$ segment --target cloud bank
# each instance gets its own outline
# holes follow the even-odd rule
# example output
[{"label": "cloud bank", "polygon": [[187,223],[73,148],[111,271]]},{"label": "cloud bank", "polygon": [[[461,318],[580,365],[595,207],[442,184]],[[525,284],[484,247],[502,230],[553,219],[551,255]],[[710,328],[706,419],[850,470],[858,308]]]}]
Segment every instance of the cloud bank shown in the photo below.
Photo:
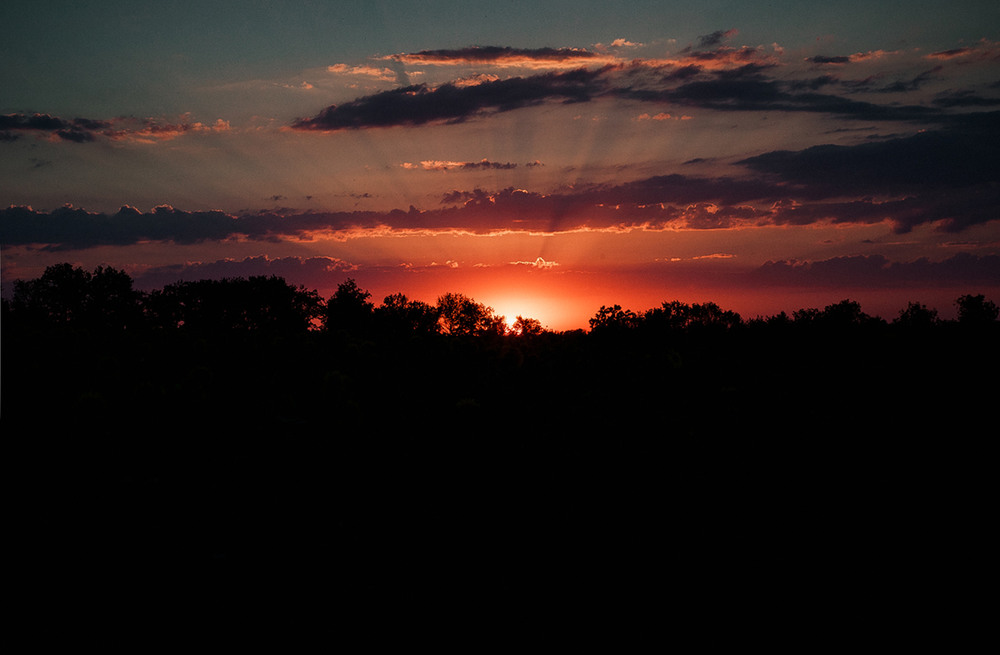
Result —
[{"label": "cloud bank", "polygon": [[[893,80],[887,81],[882,74],[845,79],[844,66],[875,62],[889,55],[882,50],[848,55],[817,55],[805,58],[805,66],[795,66],[784,58],[780,47],[745,46],[735,47],[722,44],[737,32],[728,29],[701,37],[698,48],[688,46],[670,57],[625,59],[617,55],[572,48],[517,49],[506,47],[477,47],[393,55],[387,58],[398,65],[481,66],[477,74],[437,85],[409,85],[356,98],[352,101],[326,107],[313,116],[295,120],[290,129],[333,132],[342,130],[455,123],[550,102],[580,103],[606,99],[677,108],[710,110],[720,112],[764,112],[813,113],[857,121],[907,121],[938,125],[957,118],[946,110],[959,106],[988,106],[1000,103],[1000,96],[985,90],[945,90],[935,103],[915,94],[946,74],[944,60],[979,63],[991,61],[1000,49],[991,45],[959,50],[949,57],[939,54],[934,59],[943,62],[927,69],[927,58],[907,59]],[[506,78],[497,75],[513,65],[545,70]],[[875,102],[861,93],[913,97],[913,101]],[[837,70],[816,73],[816,68]]]},{"label": "cloud bank", "polygon": [[[154,241],[188,243],[239,238],[261,240],[309,238],[311,234],[363,230],[455,230],[480,234],[501,231],[555,232],[585,229],[714,229],[777,225],[806,225],[828,222],[847,224],[890,223],[896,232],[905,233],[920,225],[931,224],[952,233],[1000,219],[1000,146],[991,115],[964,121],[963,128],[949,127],[903,137],[847,146],[822,145],[795,151],[773,151],[743,159],[730,176],[702,177],[674,173],[611,184],[578,184],[575,188],[549,193],[520,189],[455,189],[442,195],[440,207],[391,211],[315,212],[249,212],[236,215],[220,211],[190,212],[163,205],[145,213],[126,205],[114,214],[95,213],[68,206],[44,213],[24,206],[0,210],[0,242],[5,246],[26,246],[63,250]],[[462,162],[428,160],[408,166],[430,171],[508,168],[514,164],[488,161]]]}]

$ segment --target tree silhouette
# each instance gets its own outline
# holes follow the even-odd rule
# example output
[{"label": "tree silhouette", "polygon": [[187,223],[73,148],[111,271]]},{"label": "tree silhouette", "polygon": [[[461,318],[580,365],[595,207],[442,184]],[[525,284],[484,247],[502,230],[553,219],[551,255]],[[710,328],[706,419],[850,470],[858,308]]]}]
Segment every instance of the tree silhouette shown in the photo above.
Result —
[{"label": "tree silhouette", "polygon": [[859,327],[873,324],[879,322],[879,319],[874,318],[862,311],[860,303],[846,299],[837,303],[829,305],[819,314],[818,320],[824,327],[837,328]]},{"label": "tree silhouette", "polygon": [[324,326],[329,331],[343,331],[354,334],[360,334],[371,328],[374,311],[374,304],[368,299],[372,296],[368,291],[361,289],[353,278],[349,278],[338,286],[337,291],[327,300]]},{"label": "tree silhouette", "polygon": [[12,304],[14,311],[22,313],[25,318],[34,322],[47,323],[51,325],[65,325],[84,316],[90,278],[90,274],[67,263],[48,267],[39,279],[27,281],[15,280]]},{"label": "tree silhouette", "polygon": [[439,324],[443,334],[454,335],[484,335],[488,334],[501,335],[505,333],[506,329],[504,317],[495,315],[492,308],[476,301],[460,293],[446,293],[438,298],[437,305],[439,316]]},{"label": "tree silhouette", "polygon": [[279,277],[254,276],[247,279],[239,278],[178,282],[151,293],[148,302],[148,311],[154,325],[159,327],[207,333],[217,333],[230,331],[291,334],[305,332],[321,315],[322,302],[317,292],[291,286]]},{"label": "tree silhouette", "polygon": [[535,336],[543,333],[544,329],[540,321],[530,318],[526,318],[518,315],[513,325],[511,330],[514,335],[523,336]]},{"label": "tree silhouette", "polygon": [[110,267],[99,266],[92,275],[90,287],[90,305],[88,309],[93,321],[102,325],[105,329],[122,330],[139,325],[143,319],[142,310],[143,294],[133,289],[133,280],[128,274]]},{"label": "tree silhouette", "polygon": [[387,330],[394,333],[432,334],[438,331],[438,309],[422,301],[410,300],[403,293],[396,293],[385,297],[382,305],[375,309],[375,317],[378,324]]},{"label": "tree silhouette", "polygon": [[1000,315],[1000,307],[985,298],[983,294],[975,295],[970,294],[959,297],[956,301],[958,308],[958,322],[967,325],[987,325],[996,321]]},{"label": "tree silhouette", "polygon": [[660,307],[649,310],[642,315],[642,323],[647,327],[658,330],[731,329],[741,324],[741,317],[737,313],[723,309],[713,302],[689,305],[678,301],[663,302]]},{"label": "tree silhouette", "polygon": [[938,323],[938,312],[918,302],[909,302],[906,308],[900,311],[898,317],[894,319],[893,324],[913,328],[928,328]]},{"label": "tree silhouette", "polygon": [[[91,273],[63,264],[14,287],[14,298],[3,303],[3,434],[12,438],[25,481],[17,499],[33,502],[30,549],[54,584],[84,564],[108,575],[176,577],[244,589],[246,570],[307,577],[334,561],[340,591],[349,603],[441,583],[441,567],[419,565],[460,555],[463,590],[511,575],[553,579],[543,567],[586,540],[602,557],[617,543],[638,574],[661,553],[662,538],[680,531],[696,535],[688,547],[732,555],[724,529],[772,537],[782,525],[799,537],[820,534],[831,516],[866,530],[885,524],[886,506],[896,512],[884,530],[896,533],[901,511],[923,520],[929,503],[954,488],[956,502],[938,503],[956,524],[972,523],[987,510],[970,505],[990,478],[976,447],[996,392],[988,377],[1000,364],[1000,339],[982,324],[998,327],[996,306],[979,295],[959,298],[960,320],[942,321],[926,306],[912,302],[890,326],[872,321],[854,301],[744,322],[713,303],[690,305],[673,300],[641,313],[604,305],[591,320],[592,331],[545,332],[536,320],[519,316],[509,334],[490,308],[460,294],[446,294],[433,306],[393,293],[374,309],[368,293],[347,279],[325,304],[317,293],[272,277],[179,283],[145,294],[133,291],[127,274],[103,267]],[[470,580],[485,559],[480,544],[495,544],[503,570]],[[673,496],[667,531],[649,522]],[[576,570],[565,569],[557,583],[572,583]],[[907,330],[932,322],[935,330]]]},{"label": "tree silhouette", "polygon": [[801,308],[792,312],[792,319],[795,324],[800,326],[807,325],[813,325],[817,323],[821,315],[821,311],[816,308]]},{"label": "tree silhouette", "polygon": [[118,331],[139,326],[142,321],[142,294],[133,289],[133,281],[126,273],[109,267],[98,267],[93,274],[67,263],[47,267],[42,276],[34,280],[15,280],[10,307],[24,324],[38,330],[71,329],[78,331]]},{"label": "tree silhouette", "polygon": [[621,305],[616,304],[611,306],[606,306],[602,305],[596,313],[589,321],[589,325],[592,332],[602,333],[615,332],[615,333],[635,328],[639,324],[639,319],[633,310],[623,309]]}]

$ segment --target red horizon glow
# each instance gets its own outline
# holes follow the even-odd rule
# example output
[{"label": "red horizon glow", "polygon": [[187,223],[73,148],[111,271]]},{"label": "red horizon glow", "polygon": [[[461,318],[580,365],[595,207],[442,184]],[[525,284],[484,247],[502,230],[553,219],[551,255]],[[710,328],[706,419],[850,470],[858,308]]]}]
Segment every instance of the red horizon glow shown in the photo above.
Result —
[{"label": "red horizon glow", "polygon": [[[493,309],[496,315],[503,316],[510,322],[519,316],[538,320],[544,328],[554,331],[589,330],[589,322],[601,307],[617,305],[638,313],[661,306],[665,302],[679,301],[688,305],[714,303],[723,309],[736,312],[745,320],[788,314],[803,309],[821,309],[844,300],[858,302],[865,313],[891,321],[911,302],[918,302],[938,311],[940,319],[955,319],[957,308],[955,302],[961,295],[982,293],[990,297],[1000,297],[1000,285],[989,287],[950,287],[899,289],[877,289],[843,287],[822,289],[730,288],[681,285],[672,287],[655,283],[645,285],[642,278],[629,278],[619,275],[597,275],[587,274],[554,276],[525,274],[522,270],[509,275],[473,273],[463,279],[457,276],[413,276],[394,278],[344,275],[353,278],[361,288],[371,293],[371,300],[377,307],[389,294],[402,293],[410,299],[435,305],[439,297],[447,293],[460,293]],[[336,286],[320,290],[320,295],[326,299],[336,291]]]}]

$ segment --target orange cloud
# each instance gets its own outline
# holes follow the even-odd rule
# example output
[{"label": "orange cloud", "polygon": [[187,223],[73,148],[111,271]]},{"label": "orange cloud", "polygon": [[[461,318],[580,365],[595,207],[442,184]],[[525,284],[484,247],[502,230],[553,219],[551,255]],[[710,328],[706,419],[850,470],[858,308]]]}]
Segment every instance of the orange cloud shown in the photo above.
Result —
[{"label": "orange cloud", "polygon": [[641,114],[635,119],[640,121],[651,120],[657,121],[676,120],[690,120],[693,118],[688,115],[682,115],[678,116],[663,112],[661,112],[655,115],[651,115],[648,113]]},{"label": "orange cloud", "polygon": [[489,65],[494,67],[539,69],[564,68],[576,68],[589,65],[601,65],[620,62],[619,58],[613,55],[603,54],[580,48],[551,48],[523,49],[493,46],[477,46],[458,49],[426,50],[414,53],[402,53],[381,58],[409,65],[458,66]]},{"label": "orange cloud", "polygon": [[973,46],[968,46],[942,51],[932,53],[925,56],[927,59],[940,60],[976,60],[980,61],[985,60],[1000,59],[1000,43],[982,39],[979,43]]},{"label": "orange cloud", "polygon": [[397,77],[396,73],[389,68],[382,68],[366,65],[350,66],[346,64],[336,64],[327,67],[328,72],[338,74],[363,76],[373,78],[382,81],[395,81]]},{"label": "orange cloud", "polygon": [[559,263],[547,261],[539,256],[533,261],[519,261],[509,262],[513,265],[522,265],[540,269],[548,269],[558,267]]},{"label": "orange cloud", "polygon": [[205,124],[201,122],[160,122],[154,119],[138,119],[122,118],[112,121],[112,127],[102,132],[104,136],[116,141],[130,141],[144,143],[153,143],[171,140],[189,132],[215,133],[228,131],[232,128],[229,122],[220,118],[211,124]]}]

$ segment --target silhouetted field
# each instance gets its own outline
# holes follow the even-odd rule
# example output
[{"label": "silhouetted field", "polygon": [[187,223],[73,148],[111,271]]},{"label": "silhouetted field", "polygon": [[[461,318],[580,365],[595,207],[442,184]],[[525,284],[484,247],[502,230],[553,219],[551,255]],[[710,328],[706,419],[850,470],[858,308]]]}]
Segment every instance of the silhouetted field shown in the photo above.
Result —
[{"label": "silhouetted field", "polygon": [[[188,585],[233,597],[313,579],[338,603],[419,602],[431,595],[517,599],[524,611],[543,611],[547,602],[585,603],[613,594],[635,595],[669,587],[694,605],[717,602],[722,588],[731,602],[751,602],[762,591],[795,598],[821,587],[832,599],[864,581],[895,595],[943,593],[971,561],[956,552],[981,548],[989,485],[987,448],[995,438],[996,369],[1000,356],[995,305],[981,297],[963,296],[960,320],[939,322],[931,309],[914,304],[894,322],[869,317],[853,302],[749,321],[715,306],[669,303],[643,314],[606,306],[593,318],[591,331],[553,333],[522,319],[523,334],[508,334],[489,309],[455,293],[434,307],[396,297],[377,307],[350,280],[328,301],[273,278],[180,284],[147,295],[134,292],[127,275],[105,268],[91,274],[65,266],[20,286],[3,313],[3,430],[17,481],[15,503],[29,525],[20,535],[41,589],[111,585],[124,594]],[[858,612],[878,612],[876,595],[852,599]],[[953,568],[947,576],[926,564],[946,554]],[[210,610],[212,595],[190,601]]]}]

